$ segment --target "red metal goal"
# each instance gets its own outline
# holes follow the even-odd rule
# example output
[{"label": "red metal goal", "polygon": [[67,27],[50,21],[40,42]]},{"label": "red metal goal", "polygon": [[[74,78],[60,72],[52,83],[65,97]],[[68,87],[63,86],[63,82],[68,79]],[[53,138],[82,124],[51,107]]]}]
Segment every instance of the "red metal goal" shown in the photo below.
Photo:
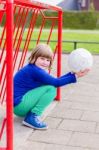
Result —
[{"label": "red metal goal", "polygon": [[[55,57],[57,53],[57,77],[59,77],[61,73],[61,60],[62,38],[62,12],[61,8],[55,6],[51,6],[47,4],[40,3],[40,2],[25,0],[15,0],[13,3],[13,0],[0,0],[0,150],[13,150],[13,74],[23,66],[26,61],[28,53],[33,47],[40,42],[45,42],[51,46],[54,51],[54,55]],[[61,99],[60,98],[60,89],[58,88],[57,96],[57,100]],[[50,24],[50,27],[46,30],[47,24]],[[56,41],[53,45],[51,40],[55,40]],[[56,13],[51,13],[54,12]],[[39,19],[39,24],[38,22]],[[55,34],[54,36],[52,35]]]}]

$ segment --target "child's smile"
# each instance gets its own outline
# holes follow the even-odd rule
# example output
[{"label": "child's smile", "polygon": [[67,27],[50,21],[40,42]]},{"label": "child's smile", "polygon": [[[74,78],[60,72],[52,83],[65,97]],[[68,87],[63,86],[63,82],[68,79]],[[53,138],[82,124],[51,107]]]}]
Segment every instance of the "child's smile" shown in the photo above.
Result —
[{"label": "child's smile", "polygon": [[41,57],[43,56],[39,57],[38,57],[35,63],[36,66],[40,67],[40,68],[45,70],[49,68],[50,64],[50,59],[45,57]]}]

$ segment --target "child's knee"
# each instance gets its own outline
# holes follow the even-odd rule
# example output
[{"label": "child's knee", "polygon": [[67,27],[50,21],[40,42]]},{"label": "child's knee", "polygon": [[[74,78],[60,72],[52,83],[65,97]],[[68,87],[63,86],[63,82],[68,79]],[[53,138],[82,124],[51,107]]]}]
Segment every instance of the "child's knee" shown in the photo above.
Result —
[{"label": "child's knee", "polygon": [[55,95],[56,97],[57,92],[57,88],[53,86],[49,85],[47,87],[49,91]]}]

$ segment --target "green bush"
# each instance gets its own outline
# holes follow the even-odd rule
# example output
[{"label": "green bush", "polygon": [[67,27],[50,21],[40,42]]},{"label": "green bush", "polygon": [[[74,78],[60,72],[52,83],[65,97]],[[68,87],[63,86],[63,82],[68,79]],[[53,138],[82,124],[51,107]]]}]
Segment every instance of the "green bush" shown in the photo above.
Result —
[{"label": "green bush", "polygon": [[[63,28],[66,29],[99,29],[99,13],[97,12],[80,12],[74,11],[76,12],[63,12]],[[55,12],[47,12],[46,11],[45,16],[55,16],[58,14]],[[36,26],[39,27],[41,23],[42,19],[41,21],[41,17],[40,15],[37,21]],[[50,27],[51,23],[51,21],[47,20],[45,28],[46,26],[46,28]],[[57,26],[57,23],[56,24]]]},{"label": "green bush", "polygon": [[99,16],[95,14],[97,13],[93,12],[64,12],[63,15],[63,28],[76,29],[96,29],[97,19]]},{"label": "green bush", "polygon": [[[63,29],[90,29],[88,30],[93,29],[99,29],[99,12],[91,11],[90,12],[86,11],[87,12],[83,11],[84,12],[76,11],[66,12],[68,11],[64,12],[63,13]],[[41,26],[43,17],[42,16],[40,13],[39,16],[37,18],[36,22],[35,27],[38,28]],[[57,16],[57,13],[56,12],[52,12],[48,11],[47,13],[45,10],[44,15],[48,17],[55,16]],[[31,12],[28,16],[28,20],[27,18],[25,26],[27,27],[29,26],[32,15]],[[49,28],[52,24],[51,20],[49,19],[47,19],[45,25],[44,29],[45,28]],[[2,27],[5,23],[5,15],[1,25]],[[15,22],[16,22],[16,18],[17,14],[15,14],[14,21]],[[55,29],[57,26],[57,20],[56,22]],[[24,18],[23,16],[22,18]],[[20,16],[21,18],[21,15]]]}]

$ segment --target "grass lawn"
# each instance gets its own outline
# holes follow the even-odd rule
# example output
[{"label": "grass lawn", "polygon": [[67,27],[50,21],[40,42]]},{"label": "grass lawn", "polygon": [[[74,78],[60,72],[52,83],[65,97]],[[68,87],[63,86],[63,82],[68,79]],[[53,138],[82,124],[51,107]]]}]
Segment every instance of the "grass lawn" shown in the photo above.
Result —
[{"label": "grass lawn", "polygon": [[[85,32],[85,30],[83,31],[79,30],[81,31],[71,31],[73,30],[69,31],[63,32],[63,40],[67,40],[68,42],[68,40],[75,41],[83,41],[86,43],[80,43],[78,42],[76,46],[78,47],[76,48],[82,47],[87,49],[93,53],[94,54],[99,54],[99,32],[97,31],[98,32],[94,31],[90,31],[86,30]],[[63,51],[67,51],[68,52],[72,50],[73,48],[74,50],[74,47],[73,43],[67,43],[63,42]],[[86,42],[91,42],[89,43]],[[95,42],[97,43],[94,43]]]},{"label": "grass lawn", "polygon": [[[73,49],[74,51],[74,42],[72,41],[78,41],[89,42],[91,43],[80,43],[78,42],[76,46],[78,47],[76,48],[80,48],[81,47],[87,49],[91,52],[93,53],[91,54],[99,54],[99,30],[63,30],[63,34],[62,39],[63,39],[62,46],[62,52],[68,53],[72,51]],[[29,50],[31,50],[36,46],[36,42],[38,38],[39,34],[39,29],[35,29],[33,33],[32,34],[31,42],[30,42],[29,46]],[[52,49],[55,49],[55,47],[57,43],[57,38],[58,38],[57,34],[57,30],[55,29],[52,34],[51,37],[50,43],[49,43]],[[47,29],[43,30],[42,29],[42,33],[41,35],[40,40],[44,40],[44,42],[43,43],[47,41],[49,34],[49,30]],[[22,39],[25,39],[28,34],[27,29],[25,29],[25,32],[23,34]],[[23,41],[21,44],[21,49],[23,49],[25,44],[24,40]],[[97,42],[97,44],[93,43],[92,42]],[[70,41],[68,42],[65,41]],[[15,34],[14,35],[15,37]],[[18,37],[17,38],[18,40]],[[71,41],[73,42],[70,42]]]},{"label": "grass lawn", "polygon": [[[94,54],[99,54],[99,36],[99,31],[89,30],[63,30],[63,36],[62,51],[67,53],[71,52],[74,48],[74,44],[73,42],[69,43],[71,42],[65,42],[65,40],[68,41],[77,41],[92,42],[97,42],[98,44],[86,43],[77,43],[77,48],[82,47],[87,49],[93,53]],[[56,30],[52,33],[50,45],[52,48],[53,50],[56,44],[55,40],[56,42],[57,40],[57,32]],[[50,31],[46,30],[43,30],[42,34],[40,39],[43,40],[47,41],[46,40],[48,39],[48,34],[49,36],[48,32]],[[36,30],[33,32],[32,39],[32,40],[36,40],[38,37],[38,32],[39,34],[38,30]],[[29,46],[29,50],[31,50],[34,46],[35,48],[36,43],[35,41],[31,41]],[[25,40],[25,38],[27,34],[26,31],[23,37]],[[23,44],[20,46],[23,47],[24,43],[23,41]],[[53,41],[54,39],[54,43]]]}]

